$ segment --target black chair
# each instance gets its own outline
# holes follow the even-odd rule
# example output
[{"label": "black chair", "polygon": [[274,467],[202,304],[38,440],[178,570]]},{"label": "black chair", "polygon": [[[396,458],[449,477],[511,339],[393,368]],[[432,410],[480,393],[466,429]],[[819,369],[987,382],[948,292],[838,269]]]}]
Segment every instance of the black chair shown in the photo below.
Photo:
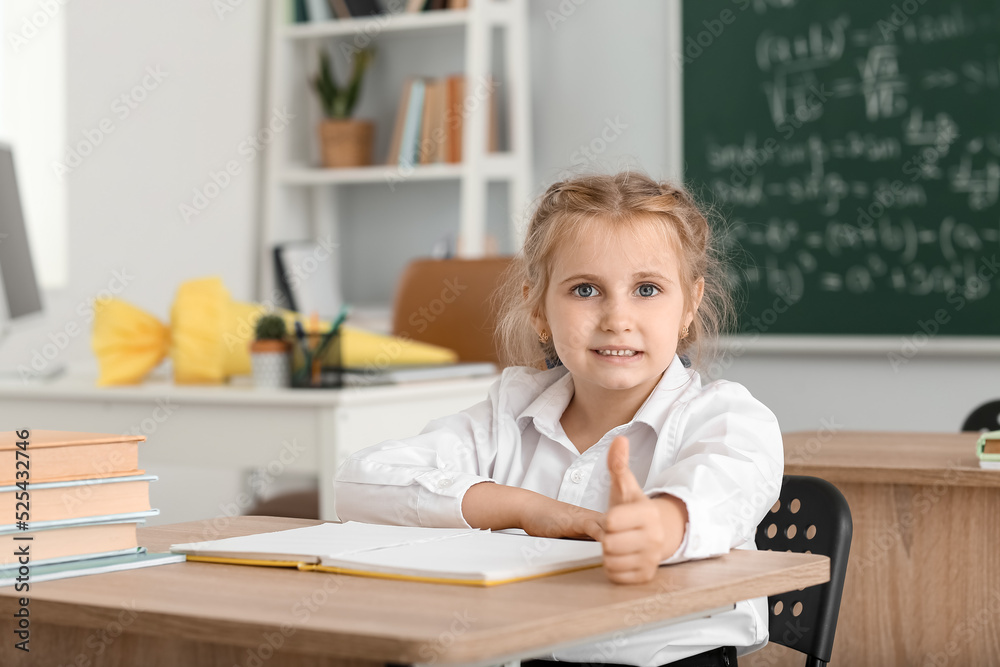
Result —
[{"label": "black chair", "polygon": [[983,431],[991,431],[1000,430],[1000,400],[995,400],[983,404],[976,408],[966,419],[961,429],[963,432],[970,431],[978,432]]},{"label": "black chair", "polygon": [[829,556],[831,573],[829,582],[799,590],[768,597],[770,641],[807,654],[806,667],[816,667],[828,664],[831,657],[853,531],[851,513],[846,499],[833,484],[815,477],[785,475],[779,500],[757,528],[755,543],[759,550],[806,552]]}]

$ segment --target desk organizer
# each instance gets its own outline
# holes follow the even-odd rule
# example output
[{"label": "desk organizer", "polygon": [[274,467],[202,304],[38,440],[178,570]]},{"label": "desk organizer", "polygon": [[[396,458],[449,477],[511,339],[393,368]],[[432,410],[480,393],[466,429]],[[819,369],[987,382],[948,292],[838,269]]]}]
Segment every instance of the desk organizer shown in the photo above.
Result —
[{"label": "desk organizer", "polygon": [[337,388],[343,386],[342,343],[342,336],[339,330],[333,333],[308,333],[302,338],[293,338],[292,345],[291,384],[292,388]]}]

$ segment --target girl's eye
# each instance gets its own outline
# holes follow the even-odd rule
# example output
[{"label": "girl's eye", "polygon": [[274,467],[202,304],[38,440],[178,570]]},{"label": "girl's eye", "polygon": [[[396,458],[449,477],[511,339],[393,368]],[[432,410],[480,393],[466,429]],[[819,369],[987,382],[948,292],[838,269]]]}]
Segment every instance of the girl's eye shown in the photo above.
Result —
[{"label": "girl's eye", "polygon": [[659,288],[652,284],[643,284],[638,287],[637,291],[640,296],[645,297],[650,297],[660,292]]},{"label": "girl's eye", "polygon": [[583,297],[589,297],[595,295],[595,290],[593,285],[588,284],[584,283],[576,286],[570,291],[578,296]]}]

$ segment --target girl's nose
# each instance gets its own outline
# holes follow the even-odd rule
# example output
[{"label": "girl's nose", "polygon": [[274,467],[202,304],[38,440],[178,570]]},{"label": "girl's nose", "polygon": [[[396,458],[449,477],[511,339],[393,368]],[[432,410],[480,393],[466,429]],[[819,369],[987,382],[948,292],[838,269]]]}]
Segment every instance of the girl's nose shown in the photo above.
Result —
[{"label": "girl's nose", "polygon": [[629,304],[627,298],[619,296],[613,296],[605,299],[605,306],[602,311],[601,320],[601,328],[606,331],[617,333],[628,331],[632,328],[632,318]]}]

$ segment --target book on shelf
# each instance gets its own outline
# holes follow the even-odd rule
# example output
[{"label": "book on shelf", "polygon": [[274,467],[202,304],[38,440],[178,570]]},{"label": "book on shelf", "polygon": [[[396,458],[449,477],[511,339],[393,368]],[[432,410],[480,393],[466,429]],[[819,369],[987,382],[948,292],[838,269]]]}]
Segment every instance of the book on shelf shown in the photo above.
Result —
[{"label": "book on shelf", "polygon": [[[149,510],[149,483],[158,479],[156,475],[129,475],[117,477],[93,478],[54,482],[32,482],[28,485],[30,502],[30,518],[32,522],[79,518]],[[18,493],[22,491],[17,485],[0,486],[0,517],[11,517],[15,515]]]},{"label": "book on shelf", "polygon": [[388,155],[386,163],[390,165],[394,165],[399,163],[400,150],[402,142],[405,122],[407,117],[412,86],[414,81],[414,77],[407,77],[404,82],[399,106],[398,106]]},{"label": "book on shelf", "polygon": [[360,17],[371,16],[385,13],[385,9],[375,0],[345,0],[351,15],[354,17]]},{"label": "book on shelf", "polygon": [[148,552],[144,547],[138,547],[134,550],[101,554],[88,558],[42,563],[33,562],[30,566],[26,579],[19,567],[0,568],[0,587],[14,585],[21,582],[35,583],[81,576],[114,572],[186,561],[186,557],[182,554]]},{"label": "book on shelf", "polygon": [[325,572],[391,579],[476,586],[491,586],[601,566],[603,561],[602,544],[591,541],[532,537],[520,532],[496,532],[485,530],[391,526],[353,522],[334,523],[219,540],[171,545],[170,552],[186,554],[188,560],[229,564],[294,567],[300,570]]},{"label": "book on shelf", "polygon": [[425,96],[420,135],[421,139],[418,151],[420,164],[429,164],[439,162],[438,155],[438,149],[442,139],[439,133],[439,128],[444,115],[442,87],[443,79],[429,79],[426,83]]},{"label": "book on shelf", "polygon": [[[27,453],[31,483],[100,477],[110,477],[140,474],[144,471],[138,469],[138,443],[145,440],[145,436],[45,430],[32,430],[28,439]],[[10,485],[24,480],[25,476],[17,477],[17,470],[25,470],[24,466],[18,467],[18,440],[14,431],[0,432],[0,485]],[[23,451],[20,463],[25,463]]]},{"label": "book on shelf", "polygon": [[463,76],[451,76],[447,78],[448,83],[446,107],[448,116],[445,125],[448,134],[445,160],[449,163],[460,163],[462,159],[462,127],[465,81]]},{"label": "book on shelf", "polygon": [[349,9],[345,0],[329,0],[330,9],[334,17],[338,19],[344,19],[352,17]]},{"label": "book on shelf", "polygon": [[1000,431],[982,432],[977,442],[977,454],[981,468],[990,469],[996,469],[1000,470]]},{"label": "book on shelf", "polygon": [[[467,85],[463,74],[439,78],[408,77],[403,84],[388,154],[384,163],[406,167],[418,164],[452,163],[456,164],[462,162],[462,137],[464,122]],[[487,131],[487,152],[499,151],[499,132],[496,108],[496,84],[492,77],[486,79]]]},{"label": "book on shelf", "polygon": [[333,16],[330,5],[327,2],[327,0],[306,0],[307,15],[310,21],[326,21],[331,20]]},{"label": "book on shelf", "polygon": [[299,23],[308,22],[309,18],[307,9],[306,0],[289,0],[292,4],[292,11],[294,18],[294,22]]},{"label": "book on shelf", "polygon": [[419,155],[420,129],[422,111],[424,106],[425,82],[424,78],[413,78],[409,95],[407,97],[407,109],[404,119],[398,158],[395,162],[402,166],[409,166],[417,164]]},{"label": "book on shelf", "polygon": [[288,4],[289,23],[316,22],[363,17],[387,13],[385,9],[377,0],[286,0]]},{"label": "book on shelf", "polygon": [[497,366],[490,362],[459,362],[450,364],[418,365],[398,365],[379,367],[373,365],[369,368],[346,368],[343,376],[344,386],[361,386],[429,381],[467,377],[474,377],[494,375],[498,372]]},{"label": "book on shelf", "polygon": [[468,9],[468,0],[408,0],[405,11],[411,13],[425,11]]}]

